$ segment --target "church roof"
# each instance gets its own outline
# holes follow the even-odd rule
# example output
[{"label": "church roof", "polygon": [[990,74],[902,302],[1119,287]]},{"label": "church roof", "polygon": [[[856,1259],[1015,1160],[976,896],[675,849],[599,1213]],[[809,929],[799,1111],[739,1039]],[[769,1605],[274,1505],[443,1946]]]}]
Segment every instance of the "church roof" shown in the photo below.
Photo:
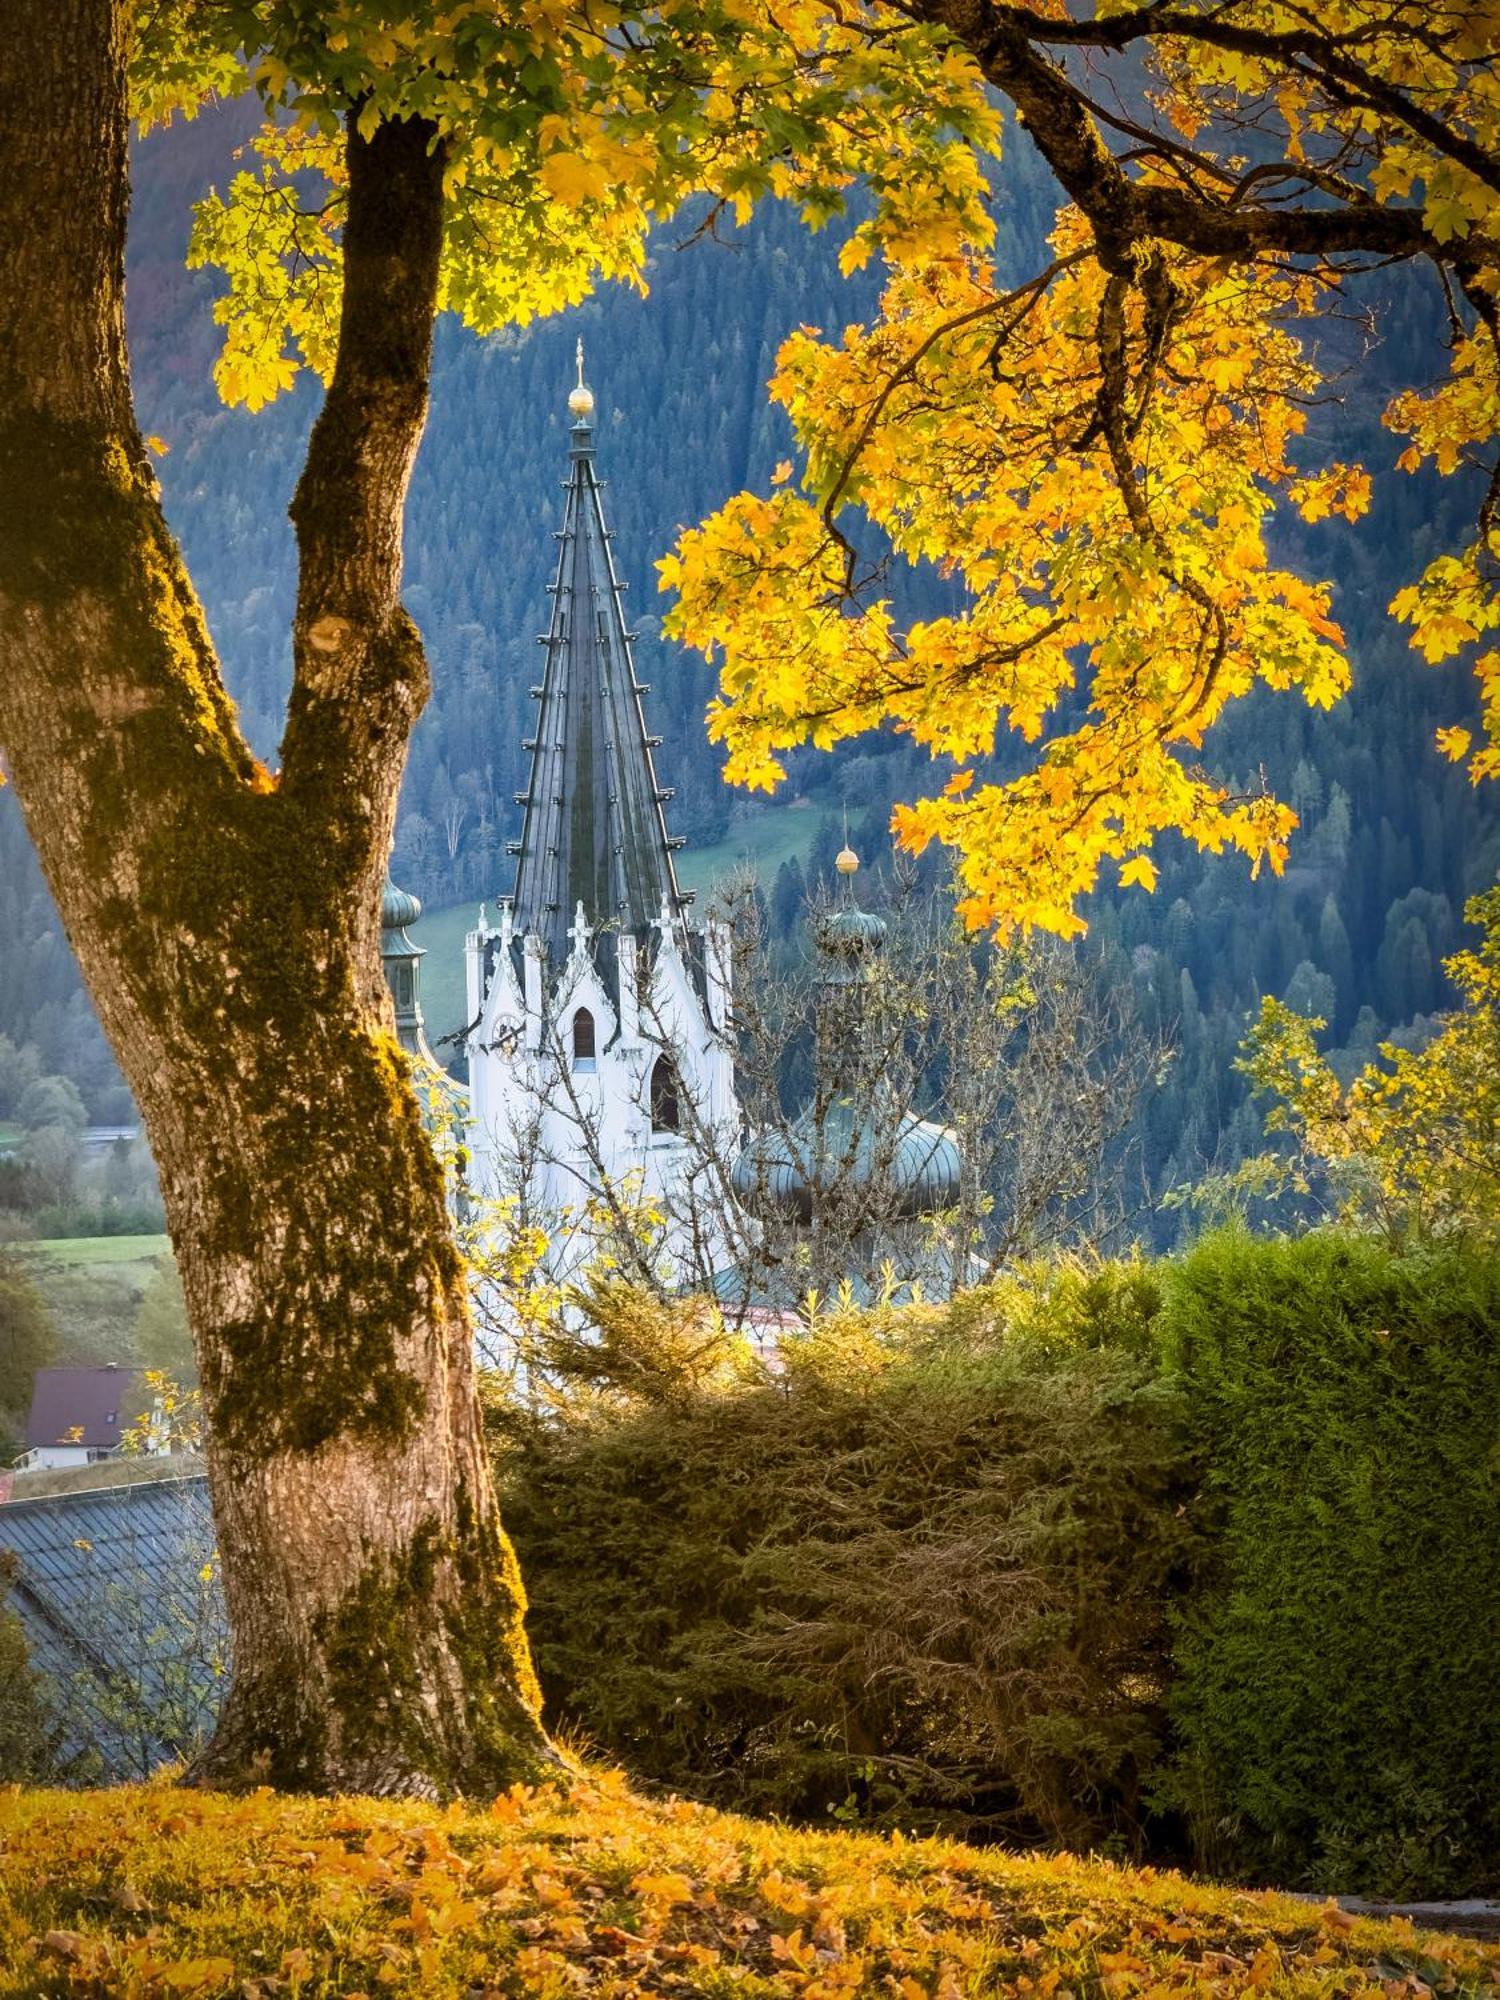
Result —
[{"label": "church roof", "polygon": [[525,810],[512,903],[516,933],[540,935],[555,967],[569,955],[569,927],[580,902],[590,923],[638,933],[669,909],[676,914],[689,900],[678,887],[664,808],[670,793],[658,787],[643,709],[622,602],[623,585],[616,579],[595,462],[592,394],[583,386],[580,342],[580,380],[568,403],[574,418],[560,547],[542,680],[533,691],[539,706],[528,791],[517,796]]}]

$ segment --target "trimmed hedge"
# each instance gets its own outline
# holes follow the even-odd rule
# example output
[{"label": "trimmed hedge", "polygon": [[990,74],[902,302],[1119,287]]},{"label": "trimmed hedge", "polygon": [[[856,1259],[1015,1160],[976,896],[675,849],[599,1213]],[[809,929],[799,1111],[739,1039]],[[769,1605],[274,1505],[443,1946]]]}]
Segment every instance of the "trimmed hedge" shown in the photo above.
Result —
[{"label": "trimmed hedge", "polygon": [[644,1778],[722,1805],[805,1820],[829,1818],[1196,1858],[1217,1872],[1292,1886],[1437,1896],[1500,1886],[1500,1268],[1455,1252],[1398,1258],[1372,1242],[1325,1234],[1282,1245],[1224,1233],[1172,1265],[1026,1273],[937,1308],[826,1317],[772,1375],[730,1358],[685,1316],[602,1295],[603,1336],[580,1364],[595,1379],[557,1421],[495,1414],[504,1508],[533,1594],[530,1627],[553,1717]]},{"label": "trimmed hedge", "polygon": [[1500,1263],[1449,1252],[1398,1257],[1369,1240],[1324,1233],[1284,1244],[1225,1234],[1207,1242],[1170,1272],[1160,1329],[1165,1360],[1180,1381],[1202,1452],[1204,1487],[1195,1511],[1211,1557],[1178,1614],[1170,1707],[1178,1748],[1157,1796],[1185,1809],[1202,1864],[1258,1879],[1394,1894],[1461,1894],[1500,1884]]}]

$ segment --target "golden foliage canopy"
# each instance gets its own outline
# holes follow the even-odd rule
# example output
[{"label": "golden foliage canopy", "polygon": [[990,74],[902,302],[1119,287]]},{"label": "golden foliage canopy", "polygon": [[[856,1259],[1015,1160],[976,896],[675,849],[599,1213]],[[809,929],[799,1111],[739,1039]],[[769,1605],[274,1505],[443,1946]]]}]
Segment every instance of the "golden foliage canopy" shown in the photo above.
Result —
[{"label": "golden foliage canopy", "polygon": [[[562,308],[606,278],[643,287],[647,232],[694,195],[741,220],[766,193],[791,200],[811,227],[842,213],[857,183],[870,195],[840,254],[846,270],[879,256],[887,274],[878,317],[835,338],[804,327],[784,345],[770,392],[790,416],[800,452],[766,495],[742,493],[682,540],[663,565],[674,633],[720,660],[723,685],[710,719],[736,781],[773,786],[784,750],[890,724],[955,766],[939,793],[898,810],[902,839],[955,848],[971,922],[1078,930],[1077,902],[1106,862],[1150,890],[1152,839],[1166,827],[1280,870],[1296,815],[1268,793],[1235,798],[1197,762],[1206,730],[1258,681],[1326,706],[1350,672],[1329,589],[1274,562],[1266,530],[1277,506],[1356,520],[1370,504],[1371,477],[1359,464],[1309,463],[1308,411],[1330,388],[1311,334],[1360,271],[1399,261],[1434,267],[1434,322],[1448,326],[1447,373],[1394,395],[1385,421],[1408,440],[1400,466],[1484,475],[1474,537],[1401,585],[1390,607],[1427,661],[1464,660],[1479,678],[1483,730],[1444,729],[1439,746],[1479,780],[1500,772],[1500,384],[1500,94],[1496,0],[1036,0],[674,0],[652,8],[616,0],[155,0],[141,11],[136,54],[138,114],[147,125],[250,80],[268,110],[253,158],[199,209],[192,254],[227,273],[219,386],[229,401],[266,402],[305,365],[328,375],[337,333],[346,136],[417,118],[444,159],[446,218],[440,302],[480,332]],[[1017,280],[992,260],[1003,107],[1017,115],[1054,174],[1061,202],[1044,267]],[[934,564],[964,586],[961,611],[905,622],[854,544],[857,520],[899,558]],[[1020,767],[1005,783],[975,769],[1006,733]]]},{"label": "golden foliage canopy", "polygon": [[[918,0],[912,13],[949,24],[1024,121],[1065,196],[1046,265],[1017,285],[975,244],[909,258],[889,275],[877,320],[831,339],[804,328],[783,346],[771,394],[789,414],[802,456],[769,496],[743,493],[679,542],[662,575],[677,597],[671,627],[722,661],[721,694],[710,721],[742,783],[774,785],[784,750],[890,724],[957,766],[938,794],[897,810],[897,830],[913,848],[938,838],[956,849],[971,922],[1080,930],[1077,902],[1107,861],[1150,890],[1152,837],[1166,828],[1281,870],[1296,815],[1268,793],[1235,798],[1196,761],[1206,731],[1228,702],[1261,681],[1322,707],[1340,695],[1350,672],[1328,585],[1287,572],[1270,557],[1266,527],[1279,504],[1310,521],[1367,510],[1372,480],[1359,464],[1309,463],[1308,410],[1331,391],[1314,342],[1319,316],[1343,307],[1351,275],[1419,257],[1436,266],[1434,323],[1449,328],[1447,375],[1394,396],[1385,422],[1410,440],[1399,466],[1484,474],[1475,536],[1399,589],[1390,607],[1426,661],[1467,660],[1478,678],[1485,734],[1446,728],[1438,745],[1479,781],[1500,771],[1500,489],[1496,344],[1500,324],[1500,92],[1493,63],[1500,17],[1494,5],[1381,0],[1021,7]],[[957,615],[903,623],[882,587],[883,564],[860,565],[851,516],[900,559],[932,563],[966,587]],[[974,766],[1008,730],[1019,771],[1007,782],[981,781]],[[1110,61],[1140,63],[1147,87],[1115,92]]]}]

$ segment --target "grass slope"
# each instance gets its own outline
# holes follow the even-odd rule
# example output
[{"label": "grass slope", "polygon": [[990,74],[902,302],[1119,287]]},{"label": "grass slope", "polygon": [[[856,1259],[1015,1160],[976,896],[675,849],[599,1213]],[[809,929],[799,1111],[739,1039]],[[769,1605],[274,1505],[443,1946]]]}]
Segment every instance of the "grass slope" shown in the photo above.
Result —
[{"label": "grass slope", "polygon": [[170,1242],[165,1234],[40,1239],[16,1245],[23,1254],[43,1257],[67,1268],[114,1268],[130,1283],[139,1275],[142,1289],[155,1258],[170,1254]]},{"label": "grass slope", "polygon": [[1177,1994],[1317,1996],[1500,1993],[1500,1951],[1298,1902],[1066,1857],[1019,1857],[938,1842],[795,1832],[678,1803],[643,1803],[616,1780],[588,1780],[569,1791],[513,1792],[487,1810],[180,1793],[163,1784],[100,1793],[0,1793],[0,1991],[10,1995],[209,1996],[425,1996],[427,2000],[666,1995],[943,2000],[998,1993],[1067,2000]]},{"label": "grass slope", "polygon": [[677,859],[680,885],[697,893],[701,902],[723,878],[747,864],[753,868],[762,884],[768,888],[781,864],[795,856],[804,861],[812,846],[821,816],[821,807],[806,799],[779,805],[764,806],[734,825],[726,839],[712,846],[684,850]]},{"label": "grass slope", "polygon": [[58,1334],[58,1364],[93,1367],[113,1362],[126,1366],[136,1358],[133,1333],[137,1307],[158,1259],[171,1257],[170,1240],[164,1235],[50,1239],[13,1245],[35,1283]]},{"label": "grass slope", "polygon": [[466,979],[464,948],[465,935],[475,927],[479,905],[467,902],[425,914],[410,930],[409,935],[427,954],[421,965],[421,997],[428,1038],[440,1062],[447,1066],[456,1054],[453,1045],[440,1045],[443,1038],[456,1034],[466,1025]]},{"label": "grass slope", "polygon": [[[701,907],[716,884],[747,863],[767,888],[782,863],[794,855],[805,860],[815,837],[821,814],[819,806],[805,800],[759,809],[737,824],[725,840],[712,846],[681,852],[677,862],[680,885],[696,892]],[[464,938],[477,921],[477,903],[465,903],[425,913],[409,934],[427,953],[421,972],[423,1010],[430,1042],[445,1065],[453,1059],[453,1046],[439,1044],[465,1026]]]}]

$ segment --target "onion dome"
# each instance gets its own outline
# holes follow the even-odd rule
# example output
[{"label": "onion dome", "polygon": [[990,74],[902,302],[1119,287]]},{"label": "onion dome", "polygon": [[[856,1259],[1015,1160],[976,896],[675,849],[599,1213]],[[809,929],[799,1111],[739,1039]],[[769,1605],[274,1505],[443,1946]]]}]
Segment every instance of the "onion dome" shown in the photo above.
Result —
[{"label": "onion dome", "polygon": [[815,940],[823,962],[819,972],[820,983],[826,985],[849,985],[862,983],[867,976],[870,963],[883,947],[887,933],[887,925],[883,919],[850,903],[821,916],[816,923]]},{"label": "onion dome", "polygon": [[425,1040],[425,1028],[420,1002],[420,963],[426,952],[408,936],[406,927],[420,918],[422,905],[416,897],[396,886],[387,875],[383,891],[381,911],[381,961],[394,1005],[398,1040],[407,1052],[429,1064],[436,1063]]},{"label": "onion dome", "polygon": [[817,981],[825,993],[819,1020],[817,1057],[822,1109],[808,1109],[788,1131],[757,1133],[745,1144],[732,1171],[733,1188],[749,1207],[768,1206],[805,1225],[824,1202],[846,1202],[858,1209],[867,1190],[879,1220],[902,1220],[940,1212],[957,1202],[961,1161],[954,1132],[898,1108],[880,1079],[867,1091],[852,1092],[840,1082],[861,1073],[859,1042],[866,1032],[863,992],[889,931],[885,920],[859,906],[851,891],[859,858],[846,846],[835,862],[846,884],[840,902],[817,919],[813,933],[821,960]]},{"label": "onion dome", "polygon": [[401,930],[417,921],[422,913],[422,904],[418,898],[395,885],[387,875],[383,891],[381,911],[381,927],[383,931]]},{"label": "onion dome", "polygon": [[825,986],[859,985],[865,980],[872,960],[884,946],[888,928],[885,920],[861,908],[854,898],[852,879],[860,864],[857,856],[847,843],[835,859],[835,864],[845,884],[837,907],[822,913],[814,922],[814,940],[823,962],[818,981]]},{"label": "onion dome", "polygon": [[731,1174],[735,1191],[750,1206],[768,1206],[801,1223],[810,1223],[816,1206],[830,1200],[849,1201],[866,1189],[880,1189],[879,1199],[872,1204],[888,1219],[909,1219],[952,1208],[959,1195],[960,1156],[952,1130],[908,1114],[891,1121],[887,1108],[860,1107],[846,1096],[828,1105],[820,1118],[808,1112],[786,1133],[757,1133],[742,1150]]}]

